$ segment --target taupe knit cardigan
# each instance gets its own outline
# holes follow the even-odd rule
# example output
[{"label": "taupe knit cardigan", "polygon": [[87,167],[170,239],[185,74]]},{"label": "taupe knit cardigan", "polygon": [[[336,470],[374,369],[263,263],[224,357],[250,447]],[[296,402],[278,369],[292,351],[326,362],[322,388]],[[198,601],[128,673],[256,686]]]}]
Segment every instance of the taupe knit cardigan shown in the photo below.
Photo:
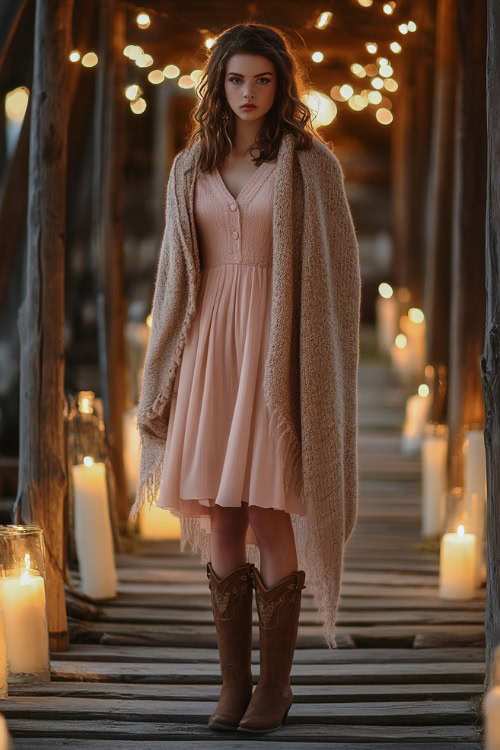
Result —
[{"label": "taupe knit cardigan", "polygon": [[[326,643],[336,648],[335,626],[343,564],[344,546],[354,527],[358,508],[357,387],[361,285],[358,245],[344,187],[343,172],[337,157],[316,137],[310,150],[296,149],[293,135],[287,132],[282,139],[276,165],[273,218],[272,313],[268,356],[266,361],[263,387],[275,448],[283,447],[285,488],[293,481],[306,507],[306,516],[292,515],[299,567],[304,570],[323,621]],[[135,518],[142,504],[156,502],[160,485],[172,391],[186,336],[195,313],[200,282],[200,259],[193,213],[193,199],[200,142],[176,154],[167,185],[165,233],[161,245],[152,310],[152,329],[145,361],[138,413],[141,448],[139,487],[130,517]],[[210,559],[209,535],[200,527],[200,518],[181,518],[181,550],[187,545],[200,552],[203,563]],[[258,546],[248,545],[246,559],[260,565]]]}]

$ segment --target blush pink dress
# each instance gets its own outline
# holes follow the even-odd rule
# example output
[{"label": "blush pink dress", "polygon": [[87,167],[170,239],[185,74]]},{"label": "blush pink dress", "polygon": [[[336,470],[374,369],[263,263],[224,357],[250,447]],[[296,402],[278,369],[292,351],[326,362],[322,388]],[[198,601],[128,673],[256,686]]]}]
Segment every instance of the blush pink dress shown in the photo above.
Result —
[{"label": "blush pink dress", "polygon": [[[176,516],[194,516],[200,518],[201,527],[210,534],[210,509],[214,504],[237,508],[242,502],[305,516],[305,505],[293,491],[285,495],[281,463],[276,460],[264,399],[263,382],[271,319],[273,188],[277,160],[260,165],[235,199],[229,192],[217,168],[210,174],[198,172],[194,195],[194,211],[202,274],[196,312],[187,336],[173,391],[158,506],[167,508]],[[257,544],[249,523],[246,544]]]}]

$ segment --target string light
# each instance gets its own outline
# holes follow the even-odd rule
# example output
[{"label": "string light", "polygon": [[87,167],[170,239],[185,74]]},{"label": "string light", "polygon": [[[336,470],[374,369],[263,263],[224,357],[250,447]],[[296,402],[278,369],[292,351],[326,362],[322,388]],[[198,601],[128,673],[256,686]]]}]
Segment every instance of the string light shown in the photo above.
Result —
[{"label": "string light", "polygon": [[149,27],[151,22],[151,20],[149,14],[144,12],[142,12],[137,15],[136,20],[137,24],[141,29],[145,29]]},{"label": "string light", "polygon": [[400,53],[402,49],[401,45],[397,42],[395,41],[390,43],[390,49],[395,53]]},{"label": "string light", "polygon": [[396,6],[396,3],[392,0],[393,1],[384,4],[383,7],[383,12],[388,15],[390,15],[393,13]]},{"label": "string light", "polygon": [[80,54],[78,50],[72,50],[69,55],[69,60],[72,62],[76,62],[80,60]]},{"label": "string light", "polygon": [[315,51],[311,56],[312,60],[315,62],[321,62],[324,58],[324,56],[322,52],[320,51]]},{"label": "string light", "polygon": [[372,42],[368,42],[364,45],[369,53],[374,54],[378,51],[378,46],[376,43]]},{"label": "string light", "polygon": [[360,5],[363,7],[369,7],[373,4],[373,0],[358,0],[359,5]]},{"label": "string light", "polygon": [[317,29],[323,29],[327,27],[330,23],[333,15],[331,12],[322,12],[318,17],[314,25]]},{"label": "string light", "polygon": [[148,67],[152,65],[154,61],[151,55],[144,53],[140,55],[139,56],[135,61],[137,66],[140,67]]},{"label": "string light", "polygon": [[136,84],[132,84],[127,86],[125,90],[125,94],[126,98],[132,101],[136,100],[140,96],[141,96],[143,92],[141,88]]},{"label": "string light", "polygon": [[163,75],[168,79],[173,79],[179,76],[180,74],[180,69],[176,66],[172,64],[170,64],[165,67],[163,71]]},{"label": "string light", "polygon": [[98,55],[93,52],[88,52],[81,58],[81,62],[83,66],[88,67],[93,67],[97,65],[98,59]]},{"label": "string light", "polygon": [[210,37],[205,40],[205,46],[209,49],[212,47],[215,42],[215,39]]},{"label": "string light", "polygon": [[375,89],[379,89],[383,87],[383,80],[379,77],[377,76],[372,79],[371,84]]},{"label": "string light", "polygon": [[163,71],[156,69],[154,70],[149,72],[148,76],[148,80],[153,84],[157,85],[163,82],[165,77],[164,76]]},{"label": "string light", "polygon": [[136,114],[141,114],[145,111],[147,104],[145,100],[141,97],[130,103],[130,109]]}]

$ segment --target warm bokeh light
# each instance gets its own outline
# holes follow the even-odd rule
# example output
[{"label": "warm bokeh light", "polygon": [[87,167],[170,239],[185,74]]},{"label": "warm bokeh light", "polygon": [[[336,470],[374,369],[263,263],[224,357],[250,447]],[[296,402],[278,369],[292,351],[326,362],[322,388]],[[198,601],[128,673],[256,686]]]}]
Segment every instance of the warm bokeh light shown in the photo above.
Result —
[{"label": "warm bokeh light", "polygon": [[372,79],[371,84],[375,89],[381,89],[383,86],[383,80],[379,77],[377,76]]},{"label": "warm bokeh light", "polygon": [[361,78],[366,76],[367,75],[365,70],[363,66],[358,63],[353,63],[350,68],[353,73],[354,74]]},{"label": "warm bokeh light", "polygon": [[430,378],[434,376],[434,366],[430,364],[427,364],[424,369],[424,373],[427,378]]},{"label": "warm bokeh light", "polygon": [[92,466],[94,463],[94,461],[92,457],[90,456],[85,456],[83,460],[84,465],[88,467]]},{"label": "warm bokeh light", "polygon": [[372,77],[378,74],[378,69],[377,65],[373,63],[368,63],[370,64],[365,65],[365,70],[368,76]]},{"label": "warm bokeh light", "polygon": [[384,87],[385,87],[387,91],[392,92],[396,91],[398,89],[398,85],[396,81],[395,80],[391,78],[387,78],[384,82]]},{"label": "warm bokeh light", "polygon": [[393,289],[391,285],[385,282],[382,282],[378,287],[378,291],[381,296],[388,299],[392,297],[393,295]]},{"label": "warm bokeh light", "polygon": [[148,80],[153,84],[159,84],[163,82],[164,80],[164,75],[162,71],[158,69],[149,72],[148,76]]},{"label": "warm bokeh light", "polygon": [[373,4],[373,0],[358,0],[358,3],[363,7],[369,7]]},{"label": "warm bokeh light", "polygon": [[72,50],[69,55],[69,59],[71,62],[75,62],[79,61],[81,56],[79,51],[75,49],[76,50]]},{"label": "warm bokeh light", "polygon": [[203,73],[204,72],[200,69],[195,69],[190,73],[190,77],[197,83],[200,79]]},{"label": "warm bokeh light", "polygon": [[132,84],[127,86],[125,90],[125,95],[128,100],[133,101],[143,94],[142,89],[136,84]]},{"label": "warm bokeh light", "polygon": [[374,54],[378,51],[378,46],[376,43],[372,42],[368,42],[364,45],[369,53]]},{"label": "warm bokeh light", "polygon": [[140,114],[144,112],[146,108],[147,105],[145,100],[141,97],[130,103],[130,107],[132,111],[136,114]]},{"label": "warm bokeh light", "polygon": [[400,302],[405,303],[409,302],[410,296],[410,292],[408,288],[404,287],[399,287],[397,290],[397,295]]},{"label": "warm bokeh light", "polygon": [[392,51],[395,53],[400,53],[402,49],[401,45],[398,42],[394,41],[395,42],[391,42],[390,47],[391,51]]},{"label": "warm bokeh light", "polygon": [[323,61],[324,57],[323,53],[320,51],[315,51],[311,56],[311,58],[313,61],[318,63]]},{"label": "warm bokeh light", "polygon": [[378,91],[370,91],[368,95],[368,101],[372,104],[376,105],[380,104],[382,100],[382,96],[380,92]]},{"label": "warm bokeh light", "polygon": [[196,82],[188,75],[184,75],[179,78],[178,82],[178,86],[181,88],[186,89],[192,88],[194,87]]},{"label": "warm bokeh light", "polygon": [[394,11],[396,4],[394,1],[390,1],[392,2],[388,2],[383,5],[383,12],[388,15],[391,15]]},{"label": "warm bokeh light", "polygon": [[215,42],[215,39],[211,37],[207,37],[209,38],[205,39],[205,46],[209,49],[212,47]]},{"label": "warm bokeh light", "polygon": [[381,65],[379,69],[379,75],[384,78],[390,77],[393,73],[393,68],[389,65]]},{"label": "warm bokeh light", "polygon": [[88,52],[82,57],[81,62],[83,66],[88,67],[94,67],[98,62],[98,55],[93,52]]},{"label": "warm bokeh light", "polygon": [[422,323],[424,320],[424,314],[422,310],[418,308],[414,307],[413,307],[408,310],[408,317],[412,322],[417,323]]},{"label": "warm bokeh light", "polygon": [[348,99],[354,94],[354,90],[351,85],[347,84],[345,84],[340,87],[340,94],[344,97],[344,101]]},{"label": "warm bokeh light", "polygon": [[7,93],[5,97],[5,116],[12,122],[22,122],[28,105],[29,95],[29,89],[23,86],[21,86]]},{"label": "warm bokeh light", "polygon": [[142,12],[137,15],[136,20],[137,24],[141,29],[145,29],[149,27],[151,22],[151,20],[149,14],[145,12]]},{"label": "warm bokeh light", "polygon": [[315,23],[315,27],[319,29],[323,29],[327,27],[330,23],[333,15],[330,11],[325,11],[320,14],[317,19]]},{"label": "warm bokeh light", "polygon": [[404,334],[400,333],[395,337],[395,344],[397,348],[402,349],[406,347],[407,343],[407,338]]},{"label": "warm bokeh light", "polygon": [[429,396],[430,390],[428,385],[426,384],[420,384],[418,387],[418,395],[421,397],[425,397]]},{"label": "warm bokeh light", "polygon": [[170,64],[165,67],[163,71],[163,76],[164,74],[165,78],[172,79],[177,78],[180,74],[180,70],[176,65]]},{"label": "warm bokeh light", "polygon": [[139,55],[135,61],[137,66],[142,68],[151,66],[153,63],[153,57],[149,54],[144,53]]},{"label": "warm bokeh light", "polygon": [[127,45],[124,49],[124,55],[128,57],[132,60],[136,60],[138,57],[144,53],[142,47],[135,45]]},{"label": "warm bokeh light", "polygon": [[363,97],[358,94],[352,96],[348,101],[349,106],[355,111],[360,111],[368,105],[368,101]]},{"label": "warm bokeh light", "polygon": [[377,121],[381,124],[386,125],[390,124],[393,120],[393,116],[391,112],[387,109],[382,107],[382,108],[377,109],[375,113]]},{"label": "warm bokeh light", "polygon": [[382,97],[380,102],[381,106],[386,108],[390,110],[392,109],[392,102],[388,97],[384,96],[385,97]]},{"label": "warm bokeh light", "polygon": [[311,113],[311,118],[316,127],[329,125],[334,120],[337,114],[337,108],[335,103],[331,98],[319,91],[310,90],[302,97],[302,101],[307,105]]},{"label": "warm bokeh light", "polygon": [[401,24],[399,24],[398,29],[400,32],[400,33],[404,35],[408,33],[408,25],[403,23]]},{"label": "warm bokeh light", "polygon": [[409,21],[407,25],[408,31],[413,32],[415,32],[417,28],[416,24],[412,21]]}]

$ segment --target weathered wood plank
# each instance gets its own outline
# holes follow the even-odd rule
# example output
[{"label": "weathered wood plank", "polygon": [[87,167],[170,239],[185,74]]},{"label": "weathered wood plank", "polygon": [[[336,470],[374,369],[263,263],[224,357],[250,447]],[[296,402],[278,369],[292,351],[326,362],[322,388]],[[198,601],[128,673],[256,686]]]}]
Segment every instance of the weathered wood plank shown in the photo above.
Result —
[{"label": "weathered wood plank", "polygon": [[[36,750],[46,748],[58,750],[65,748],[74,750],[110,750],[110,741],[95,739],[90,740],[80,739],[46,739],[39,737],[35,739],[20,738],[16,742],[16,750]],[[210,736],[201,741],[191,740],[186,741],[178,740],[145,741],[140,744],[141,750],[206,750]],[[293,750],[323,750],[326,746],[331,750],[360,750],[359,744],[354,744],[350,742],[327,742],[293,742]],[[398,739],[393,743],[390,739],[384,743],[384,747],[396,747],[400,750],[429,750],[429,743],[411,742],[407,743]],[[259,750],[282,750],[289,747],[288,741],[282,742],[276,737],[274,741],[259,741]],[[231,740],[231,749],[238,750],[249,748],[254,740],[241,740],[236,738]],[[431,747],[437,750],[457,750],[457,742],[433,742]],[[481,745],[477,742],[460,742],[460,750],[481,750]],[[120,740],[120,750],[136,750],[138,744],[134,741]],[[381,750],[381,743],[363,742],[362,750]],[[215,742],[221,742],[221,737],[215,736],[211,739]]]},{"label": "weathered wood plank", "polygon": [[[291,673],[291,682],[295,684],[355,684],[361,682],[369,682],[376,684],[412,683],[441,681],[452,682],[480,682],[484,677],[484,663],[470,662],[460,664],[447,662],[443,663],[433,663],[407,664],[403,663],[389,664],[306,664],[294,663]],[[56,661],[51,663],[53,680],[82,680],[112,682],[118,681],[159,682],[179,683],[186,682],[221,682],[219,665],[200,663],[141,663]],[[253,671],[254,681],[258,679],[259,670],[257,664]]]}]

